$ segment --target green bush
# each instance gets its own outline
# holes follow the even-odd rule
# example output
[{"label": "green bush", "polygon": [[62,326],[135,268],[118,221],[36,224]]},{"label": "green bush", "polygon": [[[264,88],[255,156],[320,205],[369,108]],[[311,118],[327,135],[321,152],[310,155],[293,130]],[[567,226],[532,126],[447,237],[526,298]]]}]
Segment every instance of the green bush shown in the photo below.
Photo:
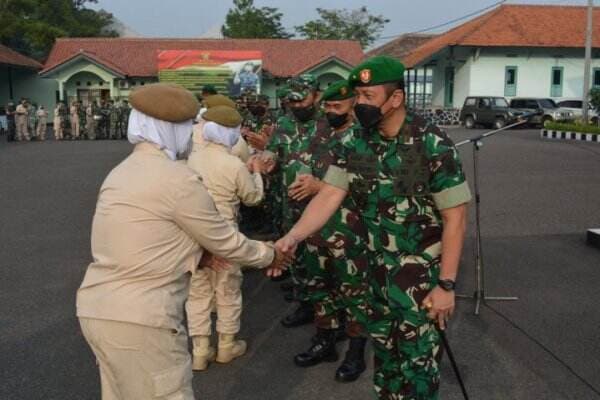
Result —
[{"label": "green bush", "polygon": [[600,134],[600,127],[595,125],[583,124],[562,123],[550,122],[545,123],[545,129],[549,130],[569,132],[585,133],[594,134]]}]

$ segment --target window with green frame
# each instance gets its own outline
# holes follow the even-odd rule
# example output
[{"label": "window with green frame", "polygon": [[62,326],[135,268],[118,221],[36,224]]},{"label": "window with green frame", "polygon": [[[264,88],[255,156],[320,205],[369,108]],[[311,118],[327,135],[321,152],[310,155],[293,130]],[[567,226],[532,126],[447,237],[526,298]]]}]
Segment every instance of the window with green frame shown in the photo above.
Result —
[{"label": "window with green frame", "polygon": [[563,83],[564,67],[552,67],[551,80],[551,90],[550,97],[562,97],[563,91]]},{"label": "window with green frame", "polygon": [[516,96],[517,90],[517,74],[518,68],[515,66],[507,66],[505,69],[505,81],[504,96]]},{"label": "window with green frame", "polygon": [[592,78],[593,80],[592,85],[593,83],[593,88],[600,89],[600,68],[594,68],[593,70],[593,74]]}]

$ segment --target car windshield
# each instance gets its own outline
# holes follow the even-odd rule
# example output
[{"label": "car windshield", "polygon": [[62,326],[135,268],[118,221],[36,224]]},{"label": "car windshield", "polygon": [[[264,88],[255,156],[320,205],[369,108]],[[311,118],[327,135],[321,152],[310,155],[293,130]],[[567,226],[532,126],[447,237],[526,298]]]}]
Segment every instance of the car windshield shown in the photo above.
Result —
[{"label": "car windshield", "polygon": [[550,99],[541,99],[540,98],[539,103],[542,108],[558,108],[554,101]]},{"label": "car windshield", "polygon": [[493,100],[494,106],[499,107],[508,107],[508,102],[503,98],[494,98]]}]

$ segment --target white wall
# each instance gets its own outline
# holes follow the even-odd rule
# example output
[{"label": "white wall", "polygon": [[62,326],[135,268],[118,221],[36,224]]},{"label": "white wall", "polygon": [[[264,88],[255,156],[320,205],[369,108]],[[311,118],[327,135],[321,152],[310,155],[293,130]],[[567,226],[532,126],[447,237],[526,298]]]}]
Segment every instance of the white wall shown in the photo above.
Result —
[{"label": "white wall", "polygon": [[[482,48],[476,57],[476,48],[455,49],[451,62],[447,48],[432,59],[437,64],[434,68],[433,89],[433,107],[444,107],[444,100],[445,68],[451,63],[455,68],[454,107],[459,108],[463,105],[465,98],[469,96],[504,96],[505,82],[505,70],[507,66],[514,66],[518,68],[516,97],[551,97],[551,79],[552,67],[563,67],[563,92],[561,97],[553,98],[557,101],[568,98],[581,98],[583,94],[584,49],[542,49]],[[600,68],[600,57],[594,57],[591,68]]]},{"label": "white wall", "polygon": [[[517,87],[516,97],[551,97],[551,79],[552,67],[563,67],[563,92],[561,97],[553,98],[557,101],[566,98],[581,98],[583,94],[584,50],[570,49],[533,49],[529,51],[525,50],[497,49],[484,49],[476,61],[472,56],[470,60],[471,68],[470,80],[472,85],[468,94],[473,96],[482,95],[504,96],[505,67],[510,66],[517,66]],[[593,59],[592,67],[600,68],[600,59]]]}]

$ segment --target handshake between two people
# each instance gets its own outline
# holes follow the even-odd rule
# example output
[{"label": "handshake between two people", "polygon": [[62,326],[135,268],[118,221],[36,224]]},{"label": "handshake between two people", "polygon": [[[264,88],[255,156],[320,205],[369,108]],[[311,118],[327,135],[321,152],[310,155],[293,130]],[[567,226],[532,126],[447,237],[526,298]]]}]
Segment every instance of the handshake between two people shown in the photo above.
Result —
[{"label": "handshake between two people", "polygon": [[[265,268],[266,275],[270,277],[277,277],[281,275],[293,261],[295,257],[295,252],[298,245],[298,241],[288,234],[277,241],[274,245],[274,256],[270,265]],[[231,267],[231,263],[224,258],[215,255],[205,250],[199,264],[204,268],[209,268],[215,271],[223,271],[228,269]]]}]

